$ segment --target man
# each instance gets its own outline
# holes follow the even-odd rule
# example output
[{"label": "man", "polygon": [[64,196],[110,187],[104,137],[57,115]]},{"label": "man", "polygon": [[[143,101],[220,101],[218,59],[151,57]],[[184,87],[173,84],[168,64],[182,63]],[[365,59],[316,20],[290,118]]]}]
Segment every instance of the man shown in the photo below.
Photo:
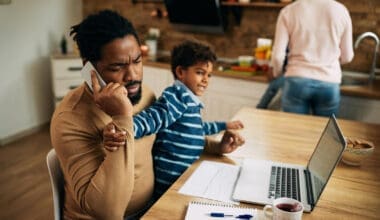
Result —
[{"label": "man", "polygon": [[[65,180],[64,219],[125,219],[139,218],[149,206],[153,189],[153,169],[151,151],[155,136],[146,136],[138,140],[134,139],[132,116],[150,105],[155,99],[153,93],[146,86],[142,85],[142,60],[139,39],[135,30],[130,22],[116,13],[106,10],[90,16],[77,25],[72,27],[71,33],[78,45],[83,62],[91,62],[107,85],[101,89],[95,74],[92,72],[93,93],[86,83],[66,95],[54,113],[51,123],[51,138],[62,168]],[[231,132],[226,132],[220,143],[206,139],[205,151],[218,154],[231,152],[244,142],[240,136]],[[102,130],[111,123],[118,130],[123,131],[125,143],[116,152],[106,151],[102,143]]]},{"label": "man", "polygon": [[281,10],[277,20],[275,37],[272,55],[273,73],[275,77],[281,75],[286,54],[286,49],[289,49],[287,56],[288,61],[285,72],[285,80],[283,88],[281,104],[284,111],[305,114],[311,112],[315,115],[324,116],[328,116],[338,113],[340,100],[341,69],[340,65],[351,61],[353,57],[352,34],[352,28],[351,19],[348,10],[340,2],[333,0],[298,0]]}]

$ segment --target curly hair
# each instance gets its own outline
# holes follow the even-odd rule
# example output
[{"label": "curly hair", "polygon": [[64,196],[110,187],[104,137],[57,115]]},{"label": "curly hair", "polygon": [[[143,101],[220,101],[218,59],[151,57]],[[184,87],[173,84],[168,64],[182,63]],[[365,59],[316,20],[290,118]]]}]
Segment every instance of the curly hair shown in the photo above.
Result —
[{"label": "curly hair", "polygon": [[184,68],[187,68],[198,63],[215,62],[217,58],[214,51],[206,44],[199,41],[193,40],[186,40],[173,48],[171,55],[171,69],[175,79],[177,79],[175,72],[178,65]]},{"label": "curly hair", "polygon": [[128,35],[133,35],[136,39],[140,46],[140,40],[135,29],[130,21],[123,17],[115,11],[107,10],[102,10],[96,14],[90,15],[86,18],[80,23],[71,27],[70,35],[73,35],[73,39],[77,44],[82,58],[87,60],[96,62],[101,59],[101,50],[103,46],[117,38],[122,38]]}]

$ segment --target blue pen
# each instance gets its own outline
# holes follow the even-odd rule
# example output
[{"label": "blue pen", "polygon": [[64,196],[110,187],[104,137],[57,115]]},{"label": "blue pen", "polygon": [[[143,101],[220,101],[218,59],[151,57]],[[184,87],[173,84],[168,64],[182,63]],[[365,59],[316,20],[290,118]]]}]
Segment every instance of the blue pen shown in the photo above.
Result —
[{"label": "blue pen", "polygon": [[[234,215],[225,214],[223,213],[213,212],[209,214],[211,215],[209,216],[213,217],[217,217],[221,218],[226,217],[234,217]],[[241,214],[243,215],[239,215],[235,216],[235,218],[240,219],[246,219],[248,220],[252,218],[253,216],[249,214]]]}]

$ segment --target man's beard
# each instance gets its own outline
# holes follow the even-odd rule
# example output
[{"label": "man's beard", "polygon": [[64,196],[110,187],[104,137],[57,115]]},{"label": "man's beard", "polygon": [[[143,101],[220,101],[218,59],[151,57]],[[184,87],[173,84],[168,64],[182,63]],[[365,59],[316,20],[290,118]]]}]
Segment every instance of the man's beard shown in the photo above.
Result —
[{"label": "man's beard", "polygon": [[129,83],[125,85],[126,90],[127,88],[127,87],[132,85],[139,84],[140,86],[138,92],[134,95],[130,97],[128,93],[128,98],[129,98],[132,104],[133,105],[134,105],[138,104],[141,99],[142,95],[142,90],[141,81],[133,81],[129,82]]}]

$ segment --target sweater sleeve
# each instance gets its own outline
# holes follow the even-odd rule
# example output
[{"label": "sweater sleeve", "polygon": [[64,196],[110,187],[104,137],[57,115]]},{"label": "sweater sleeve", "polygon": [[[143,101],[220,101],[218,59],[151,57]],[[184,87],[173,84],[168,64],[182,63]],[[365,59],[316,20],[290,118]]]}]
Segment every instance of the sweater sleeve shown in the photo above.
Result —
[{"label": "sweater sleeve", "polygon": [[349,14],[348,11],[345,10],[345,14],[346,22],[343,33],[342,34],[340,45],[341,54],[340,57],[340,63],[343,64],[348,63],[353,59],[354,55],[353,49],[352,30],[352,22]]},{"label": "sweater sleeve", "polygon": [[221,131],[226,129],[226,122],[203,122],[203,128],[206,136],[207,135],[212,135],[220,132]]},{"label": "sweater sleeve", "polygon": [[277,20],[275,34],[274,43],[273,45],[272,58],[271,62],[273,67],[273,73],[275,77],[276,77],[282,74],[284,62],[286,57],[286,53],[289,41],[289,33],[285,18],[285,11],[281,10]]},{"label": "sweater sleeve", "polygon": [[157,133],[160,130],[166,128],[175,122],[179,118],[181,117],[186,110],[188,106],[187,104],[190,100],[188,94],[185,89],[179,86],[172,86],[165,89],[161,97],[152,105],[138,114],[133,117],[134,127],[134,134],[135,138],[140,138],[144,136]]},{"label": "sweater sleeve", "polygon": [[53,118],[51,125],[51,136],[52,144],[56,150],[65,178],[65,186],[72,195],[75,201],[85,213],[96,219],[121,219],[130,200],[133,192],[135,175],[134,170],[134,158],[135,152],[132,125],[132,117],[119,116],[112,118],[113,122],[121,129],[126,131],[126,145],[122,147],[116,152],[105,152],[103,148],[100,132],[95,124],[88,123],[94,116],[86,116],[71,112],[63,112]]}]

